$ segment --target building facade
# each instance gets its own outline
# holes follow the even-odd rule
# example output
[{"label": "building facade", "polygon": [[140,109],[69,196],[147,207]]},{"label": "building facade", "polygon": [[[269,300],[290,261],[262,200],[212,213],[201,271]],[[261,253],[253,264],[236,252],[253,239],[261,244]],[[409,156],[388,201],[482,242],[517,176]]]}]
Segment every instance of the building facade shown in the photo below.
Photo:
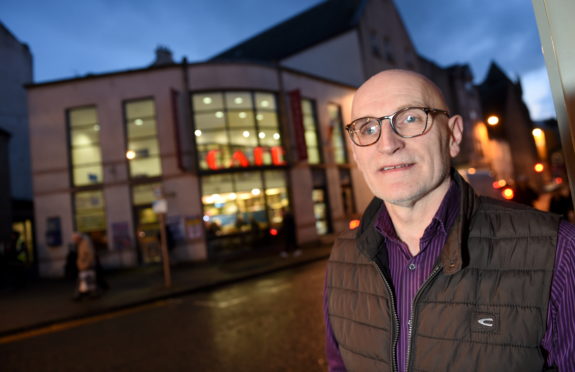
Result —
[{"label": "building facade", "polygon": [[25,244],[28,252],[26,265],[33,266],[34,251],[33,232],[32,181],[29,150],[29,140],[27,99],[25,85],[33,81],[33,64],[32,55],[27,45],[21,42],[0,22],[0,131],[5,131],[2,141],[7,158],[3,159],[0,202],[1,206],[0,231],[0,253],[5,245],[13,244],[11,233],[13,229],[20,233],[21,243]]},{"label": "building facade", "polygon": [[276,232],[281,232],[283,215],[289,210],[295,216],[297,244],[315,243],[328,233],[343,230],[350,218],[368,201],[362,196],[369,194],[356,170],[350,165],[342,124],[349,120],[349,109],[354,88],[286,69],[246,63],[188,64],[184,62],[119,73],[33,85],[29,87],[32,157],[40,273],[44,276],[61,276],[71,234],[75,230],[89,233],[99,249],[100,258],[106,267],[126,267],[160,261],[159,222],[153,207],[160,198],[167,201],[166,221],[171,256],[174,261],[205,260],[263,246],[273,250]]}]

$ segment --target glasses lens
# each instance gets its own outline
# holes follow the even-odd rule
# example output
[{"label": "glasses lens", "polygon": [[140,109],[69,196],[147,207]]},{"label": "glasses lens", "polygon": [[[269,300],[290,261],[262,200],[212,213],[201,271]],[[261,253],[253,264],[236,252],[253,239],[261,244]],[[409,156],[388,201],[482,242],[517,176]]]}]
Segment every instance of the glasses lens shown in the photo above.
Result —
[{"label": "glasses lens", "polygon": [[350,133],[353,141],[358,145],[363,146],[372,144],[377,141],[379,136],[380,128],[379,124],[377,120],[372,118],[363,118],[355,121],[352,126],[352,130]]},{"label": "glasses lens", "polygon": [[409,108],[399,112],[394,116],[393,123],[396,130],[401,136],[409,137],[414,136],[421,135],[425,131],[427,123],[427,114],[424,110],[417,108]]}]

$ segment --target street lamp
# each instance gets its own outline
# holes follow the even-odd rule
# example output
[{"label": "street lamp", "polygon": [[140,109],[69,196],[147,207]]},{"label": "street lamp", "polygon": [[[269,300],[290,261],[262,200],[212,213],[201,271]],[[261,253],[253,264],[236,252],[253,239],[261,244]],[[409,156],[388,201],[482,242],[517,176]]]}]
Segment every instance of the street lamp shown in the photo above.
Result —
[{"label": "street lamp", "polygon": [[539,128],[532,129],[532,133],[538,154],[541,160],[545,161],[547,159],[546,148],[546,141],[545,134],[543,130]]},{"label": "street lamp", "polygon": [[498,116],[494,115],[492,115],[487,118],[487,122],[490,126],[494,126],[498,124],[500,120]]}]

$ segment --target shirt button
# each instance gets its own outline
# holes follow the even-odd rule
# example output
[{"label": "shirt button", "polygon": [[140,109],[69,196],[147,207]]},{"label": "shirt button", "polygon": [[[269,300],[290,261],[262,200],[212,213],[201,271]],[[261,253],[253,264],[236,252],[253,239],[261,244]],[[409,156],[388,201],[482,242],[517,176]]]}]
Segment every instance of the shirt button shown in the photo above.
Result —
[{"label": "shirt button", "polygon": [[411,265],[410,263],[408,267],[410,271],[411,269],[412,271],[416,269],[416,265],[414,263],[411,263]]}]

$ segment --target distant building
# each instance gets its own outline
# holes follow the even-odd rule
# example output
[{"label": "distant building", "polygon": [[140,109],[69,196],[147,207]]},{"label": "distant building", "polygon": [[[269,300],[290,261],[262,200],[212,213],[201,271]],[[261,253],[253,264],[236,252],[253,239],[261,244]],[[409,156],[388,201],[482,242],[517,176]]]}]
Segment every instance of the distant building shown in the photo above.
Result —
[{"label": "distant building", "polygon": [[0,130],[4,132],[3,138],[10,137],[8,142],[3,141],[7,149],[7,161],[2,168],[1,198],[10,202],[1,202],[0,235],[0,245],[5,244],[10,238],[9,232],[13,229],[18,230],[30,250],[28,257],[32,257],[33,243],[32,223],[33,219],[32,192],[32,178],[30,162],[29,147],[28,111],[25,84],[33,83],[32,56],[27,45],[20,42],[0,21]]},{"label": "distant building", "polygon": [[[532,133],[534,126],[527,108],[522,99],[522,90],[521,83],[511,81],[496,63],[492,63],[485,79],[478,87],[481,99],[482,111],[484,115],[482,127],[476,128],[480,132],[484,132],[485,135],[478,135],[477,138],[484,138],[486,134],[489,140],[483,145],[478,148],[484,151],[484,159],[499,178],[512,182],[520,178],[526,178],[534,187],[541,188],[544,180],[541,175],[534,172],[534,165],[541,160],[537,153]],[[499,118],[496,125],[488,125],[488,119],[491,115]]]},{"label": "distant building", "polygon": [[378,1],[358,0],[327,0],[213,57],[210,61],[249,61],[276,64],[354,86],[358,86],[371,76],[385,69],[396,68],[419,70],[418,55],[393,1],[389,0]]},{"label": "distant building", "polygon": [[350,115],[349,109],[354,88],[286,69],[246,63],[183,63],[32,85],[29,90],[32,155],[36,214],[41,275],[61,276],[71,232],[76,229],[88,233],[94,238],[104,265],[108,267],[125,267],[156,262],[160,259],[158,217],[154,211],[157,199],[167,199],[167,220],[173,261],[205,260],[241,254],[261,244],[271,250],[277,242],[274,231],[281,233],[283,209],[290,209],[295,217],[298,243],[303,244],[316,242],[326,234],[344,229],[357,210],[357,198],[368,193],[356,169],[351,166],[342,127]]}]

